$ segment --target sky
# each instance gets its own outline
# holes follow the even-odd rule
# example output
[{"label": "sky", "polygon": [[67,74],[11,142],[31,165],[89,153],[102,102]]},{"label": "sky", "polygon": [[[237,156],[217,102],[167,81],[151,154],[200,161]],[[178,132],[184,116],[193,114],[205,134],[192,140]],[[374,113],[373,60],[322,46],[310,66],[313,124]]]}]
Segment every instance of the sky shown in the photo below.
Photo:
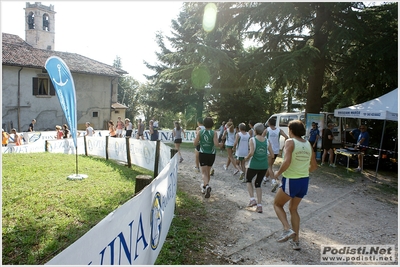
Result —
[{"label": "sky", "polygon": [[[156,32],[161,31],[166,35],[170,35],[171,20],[177,18],[183,2],[178,1],[53,1],[41,1],[42,5],[49,6],[54,4],[55,18],[55,51],[76,53],[111,66],[118,55],[121,59],[122,67],[131,76],[140,82],[145,83],[146,79],[142,74],[155,74],[144,65],[143,60],[153,64],[157,63],[155,52],[159,51],[155,38]],[[25,12],[26,2],[33,4],[37,1],[7,1],[1,0],[1,29],[3,33],[15,34],[25,40]]]}]

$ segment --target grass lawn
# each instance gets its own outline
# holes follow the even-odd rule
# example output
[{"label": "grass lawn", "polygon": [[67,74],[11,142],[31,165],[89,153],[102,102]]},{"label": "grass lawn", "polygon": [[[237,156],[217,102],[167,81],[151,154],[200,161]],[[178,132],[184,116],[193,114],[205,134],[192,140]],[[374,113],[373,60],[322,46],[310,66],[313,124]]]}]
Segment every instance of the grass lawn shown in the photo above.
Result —
[{"label": "grass lawn", "polygon": [[[81,180],[67,180],[68,176],[76,172],[76,155],[42,153],[28,154],[13,154],[2,154],[2,265],[43,265],[78,239],[111,212],[134,196],[135,177],[140,174],[146,174],[153,175],[150,171],[134,166],[130,169],[115,162],[93,157],[78,156],[78,173],[87,174],[88,178]],[[177,194],[175,216],[172,223],[165,243],[155,264],[191,264],[192,260],[186,256],[187,252],[202,248],[204,240],[196,226],[196,218],[191,215],[204,213],[204,208],[196,199],[179,190]]]}]

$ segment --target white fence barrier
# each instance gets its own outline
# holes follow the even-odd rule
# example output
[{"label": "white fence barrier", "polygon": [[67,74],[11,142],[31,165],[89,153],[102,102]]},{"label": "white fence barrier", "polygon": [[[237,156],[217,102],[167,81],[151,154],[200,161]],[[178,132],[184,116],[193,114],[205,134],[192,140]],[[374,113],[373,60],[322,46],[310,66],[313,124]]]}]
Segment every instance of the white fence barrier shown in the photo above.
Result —
[{"label": "white fence barrier", "polygon": [[[177,185],[178,154],[171,159],[171,148],[160,142],[160,148],[158,170],[162,170],[157,177],[136,196],[111,213],[79,239],[45,264],[54,265],[152,265],[156,260],[168,233],[174,214]],[[54,153],[76,154],[72,138],[55,140],[55,132],[42,132],[25,134],[26,141],[24,145],[16,146],[12,144],[2,148],[2,153],[30,153],[45,152],[47,143],[47,152]],[[85,146],[88,154],[105,158],[107,156],[114,160],[127,162],[127,140],[123,138],[110,138],[105,135],[101,137],[77,137],[77,154],[85,154]],[[129,151],[132,164],[154,171],[154,164],[156,156],[156,142],[152,141],[129,138]],[[108,138],[108,148],[106,145]]]}]

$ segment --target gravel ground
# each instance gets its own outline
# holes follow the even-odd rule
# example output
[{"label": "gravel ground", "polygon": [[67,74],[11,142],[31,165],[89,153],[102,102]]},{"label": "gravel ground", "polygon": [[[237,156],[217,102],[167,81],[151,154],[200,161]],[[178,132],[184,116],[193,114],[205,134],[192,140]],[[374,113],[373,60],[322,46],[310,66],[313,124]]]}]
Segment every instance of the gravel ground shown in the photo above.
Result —
[{"label": "gravel ground", "polygon": [[[301,219],[300,233],[301,251],[294,251],[288,242],[284,243],[277,243],[276,239],[282,230],[282,226],[273,209],[273,201],[275,194],[271,192],[271,183],[263,184],[263,213],[256,213],[254,208],[246,208],[249,200],[246,184],[239,181],[239,175],[234,176],[232,166],[225,171],[222,165],[226,163],[226,153],[218,153],[214,164],[215,174],[211,179],[210,185],[212,188],[211,197],[206,200],[200,191],[201,175],[194,170],[194,152],[181,150],[184,160],[179,166],[178,176],[179,182],[178,187],[194,196],[204,203],[208,215],[200,220],[207,232],[207,244],[203,258],[207,264],[274,265],[324,265],[321,261],[321,245],[396,245],[396,261],[391,263],[384,263],[380,262],[375,264],[392,264],[398,265],[397,255],[398,243],[398,196],[387,193],[383,194],[374,189],[379,183],[373,183],[367,172],[361,175],[364,181],[344,182],[337,175],[335,169],[325,166],[310,175],[309,191],[299,206],[299,212]],[[281,159],[278,157],[273,169],[277,169]],[[378,181],[385,181],[387,177],[378,176]],[[373,262],[351,263],[352,264],[373,264]],[[393,179],[397,180],[396,172]]]}]

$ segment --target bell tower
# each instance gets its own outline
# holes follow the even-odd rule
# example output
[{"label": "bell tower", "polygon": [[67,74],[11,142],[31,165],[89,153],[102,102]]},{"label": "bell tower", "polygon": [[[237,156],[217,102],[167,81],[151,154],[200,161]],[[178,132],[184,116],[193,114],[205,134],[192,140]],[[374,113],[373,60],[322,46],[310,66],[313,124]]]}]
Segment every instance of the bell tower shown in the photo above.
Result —
[{"label": "bell tower", "polygon": [[29,44],[33,46],[34,48],[50,50],[55,50],[55,16],[54,5],[46,6],[41,4],[41,2],[35,2],[33,5],[26,1],[25,16],[25,41]]}]

